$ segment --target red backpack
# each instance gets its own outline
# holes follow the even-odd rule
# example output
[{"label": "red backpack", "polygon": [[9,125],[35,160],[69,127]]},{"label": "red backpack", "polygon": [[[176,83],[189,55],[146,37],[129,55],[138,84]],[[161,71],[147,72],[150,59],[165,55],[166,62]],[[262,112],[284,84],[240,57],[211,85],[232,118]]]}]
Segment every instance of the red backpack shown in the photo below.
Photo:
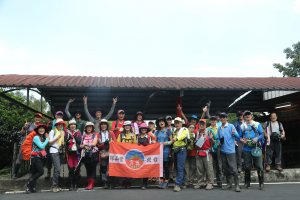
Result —
[{"label": "red backpack", "polygon": [[32,131],[31,133],[27,135],[24,141],[21,146],[21,149],[23,160],[30,160],[31,155],[32,151],[33,138],[37,135],[35,131]]}]

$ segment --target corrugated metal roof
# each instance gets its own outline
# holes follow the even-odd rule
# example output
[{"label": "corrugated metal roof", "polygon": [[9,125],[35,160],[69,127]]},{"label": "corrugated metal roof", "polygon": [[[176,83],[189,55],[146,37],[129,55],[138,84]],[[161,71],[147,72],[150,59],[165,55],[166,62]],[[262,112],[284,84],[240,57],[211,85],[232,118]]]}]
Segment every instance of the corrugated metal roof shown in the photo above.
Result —
[{"label": "corrugated metal roof", "polygon": [[62,87],[66,88],[69,87],[92,88],[109,88],[156,89],[214,89],[247,90],[300,90],[300,78],[283,77],[249,78],[234,78],[199,77],[98,77],[76,76],[57,76],[35,75],[20,75],[11,74],[7,75],[0,75],[0,87],[37,87],[35,88],[43,87],[47,88],[50,87]]},{"label": "corrugated metal roof", "polygon": [[299,91],[267,91],[269,92],[264,92],[263,97],[264,100],[268,100],[279,97],[291,94],[298,92]]}]

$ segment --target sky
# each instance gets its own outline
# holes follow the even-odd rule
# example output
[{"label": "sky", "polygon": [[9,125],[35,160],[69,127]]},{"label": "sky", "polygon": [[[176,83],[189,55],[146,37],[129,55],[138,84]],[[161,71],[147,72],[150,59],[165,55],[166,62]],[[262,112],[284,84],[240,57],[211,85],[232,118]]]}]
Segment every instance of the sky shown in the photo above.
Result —
[{"label": "sky", "polygon": [[259,77],[283,76],[273,67],[273,63],[285,63],[286,59],[283,50],[300,41],[300,0],[130,0],[83,0],[0,0],[0,74],[33,74],[56,75],[99,76],[145,76],[168,77]]}]

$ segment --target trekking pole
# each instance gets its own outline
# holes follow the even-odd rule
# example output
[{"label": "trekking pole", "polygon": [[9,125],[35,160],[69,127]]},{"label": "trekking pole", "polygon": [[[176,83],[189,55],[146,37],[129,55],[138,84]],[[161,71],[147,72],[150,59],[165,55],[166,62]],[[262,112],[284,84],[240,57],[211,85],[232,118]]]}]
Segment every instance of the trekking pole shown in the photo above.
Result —
[{"label": "trekking pole", "polygon": [[82,149],[80,158],[77,165],[74,170],[74,174],[75,174],[78,168],[79,167],[83,157],[85,156],[85,151],[86,150]]}]

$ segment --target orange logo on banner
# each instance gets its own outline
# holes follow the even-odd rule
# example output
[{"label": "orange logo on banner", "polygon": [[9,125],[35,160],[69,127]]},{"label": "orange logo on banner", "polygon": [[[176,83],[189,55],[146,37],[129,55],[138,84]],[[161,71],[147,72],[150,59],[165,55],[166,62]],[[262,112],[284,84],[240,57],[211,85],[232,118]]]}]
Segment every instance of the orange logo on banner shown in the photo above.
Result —
[{"label": "orange logo on banner", "polygon": [[163,177],[163,144],[157,143],[146,146],[139,145],[135,144],[124,143],[114,142],[110,142],[109,159],[109,175],[111,176],[133,178],[138,178],[159,177]]}]

